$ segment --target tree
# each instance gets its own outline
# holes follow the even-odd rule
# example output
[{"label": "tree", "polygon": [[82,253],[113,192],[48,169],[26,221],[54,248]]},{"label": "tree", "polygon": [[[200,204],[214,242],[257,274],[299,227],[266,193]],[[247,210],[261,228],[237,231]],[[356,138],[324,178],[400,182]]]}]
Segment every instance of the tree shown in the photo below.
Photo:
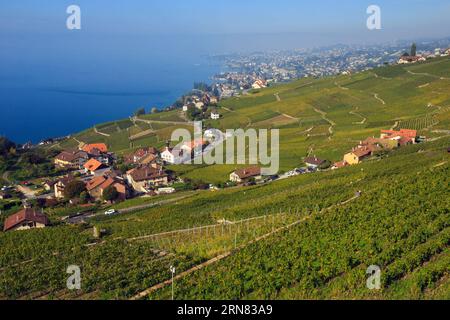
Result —
[{"label": "tree", "polygon": [[81,194],[82,192],[86,191],[86,188],[84,182],[78,180],[74,180],[67,184],[64,190],[64,194],[65,198],[69,199],[78,198]]},{"label": "tree", "polygon": [[16,147],[15,143],[14,143],[7,138],[3,136],[0,136],[0,155],[3,156],[7,156],[10,152],[11,150],[16,148]]},{"label": "tree", "polygon": [[415,43],[413,43],[411,47],[411,51],[410,55],[412,56],[416,56],[417,52],[417,47]]},{"label": "tree", "polygon": [[137,117],[143,115],[147,114],[146,113],[145,108],[142,107],[135,111],[135,116]]},{"label": "tree", "polygon": [[159,111],[157,107],[153,107],[151,110],[151,113],[154,114],[158,113],[158,111]]},{"label": "tree", "polygon": [[81,191],[80,198],[81,202],[84,204],[85,204],[89,201],[90,197],[89,193],[85,191],[83,191],[82,193]]},{"label": "tree", "polygon": [[113,201],[117,199],[119,195],[119,194],[115,187],[113,186],[108,186],[103,192],[103,200],[108,201]]}]

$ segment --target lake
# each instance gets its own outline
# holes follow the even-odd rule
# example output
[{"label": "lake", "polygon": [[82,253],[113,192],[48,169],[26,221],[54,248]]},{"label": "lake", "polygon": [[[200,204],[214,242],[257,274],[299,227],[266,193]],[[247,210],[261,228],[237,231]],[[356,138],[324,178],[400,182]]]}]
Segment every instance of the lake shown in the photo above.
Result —
[{"label": "lake", "polygon": [[63,36],[24,36],[4,39],[0,45],[0,110],[1,114],[0,133],[19,143],[30,141],[37,142],[43,139],[75,133],[99,123],[128,117],[141,106],[148,110],[154,106],[161,108],[169,105],[193,87],[195,81],[209,81],[213,75],[222,70],[222,66],[208,58],[208,54],[214,53],[208,44],[189,37],[139,36],[96,37],[73,33]]}]

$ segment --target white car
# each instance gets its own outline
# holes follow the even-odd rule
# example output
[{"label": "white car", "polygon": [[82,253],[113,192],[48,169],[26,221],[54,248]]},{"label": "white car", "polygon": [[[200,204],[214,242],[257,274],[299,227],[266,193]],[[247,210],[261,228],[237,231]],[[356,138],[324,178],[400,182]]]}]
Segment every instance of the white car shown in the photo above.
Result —
[{"label": "white car", "polygon": [[105,211],[105,215],[109,216],[118,214],[120,212],[116,211],[118,210],[113,209]]}]

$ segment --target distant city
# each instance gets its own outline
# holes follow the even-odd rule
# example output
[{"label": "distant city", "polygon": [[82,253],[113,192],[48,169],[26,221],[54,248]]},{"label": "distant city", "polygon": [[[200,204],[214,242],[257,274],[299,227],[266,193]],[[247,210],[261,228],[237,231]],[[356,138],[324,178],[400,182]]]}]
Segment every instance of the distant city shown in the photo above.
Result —
[{"label": "distant city", "polygon": [[[228,71],[215,75],[212,87],[214,92],[220,98],[226,98],[244,93],[250,89],[258,89],[274,83],[286,82],[305,77],[311,77],[315,78],[343,74],[349,74],[374,68],[397,63],[401,55],[405,52],[409,54],[412,41],[400,41],[395,43],[365,46],[357,46],[339,45],[319,48],[270,52],[259,52],[248,54],[235,54],[219,55],[212,57],[222,62],[227,66]],[[425,41],[416,41],[417,54],[429,57],[442,55],[450,45],[450,37],[441,40]]]}]

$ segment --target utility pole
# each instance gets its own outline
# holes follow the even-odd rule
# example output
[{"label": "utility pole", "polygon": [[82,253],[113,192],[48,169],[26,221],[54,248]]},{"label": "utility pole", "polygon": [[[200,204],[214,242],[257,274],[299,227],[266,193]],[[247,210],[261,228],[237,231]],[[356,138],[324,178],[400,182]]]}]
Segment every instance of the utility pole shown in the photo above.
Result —
[{"label": "utility pole", "polygon": [[176,271],[176,270],[174,266],[170,266],[170,270],[172,277],[172,302],[174,299],[174,275]]}]

